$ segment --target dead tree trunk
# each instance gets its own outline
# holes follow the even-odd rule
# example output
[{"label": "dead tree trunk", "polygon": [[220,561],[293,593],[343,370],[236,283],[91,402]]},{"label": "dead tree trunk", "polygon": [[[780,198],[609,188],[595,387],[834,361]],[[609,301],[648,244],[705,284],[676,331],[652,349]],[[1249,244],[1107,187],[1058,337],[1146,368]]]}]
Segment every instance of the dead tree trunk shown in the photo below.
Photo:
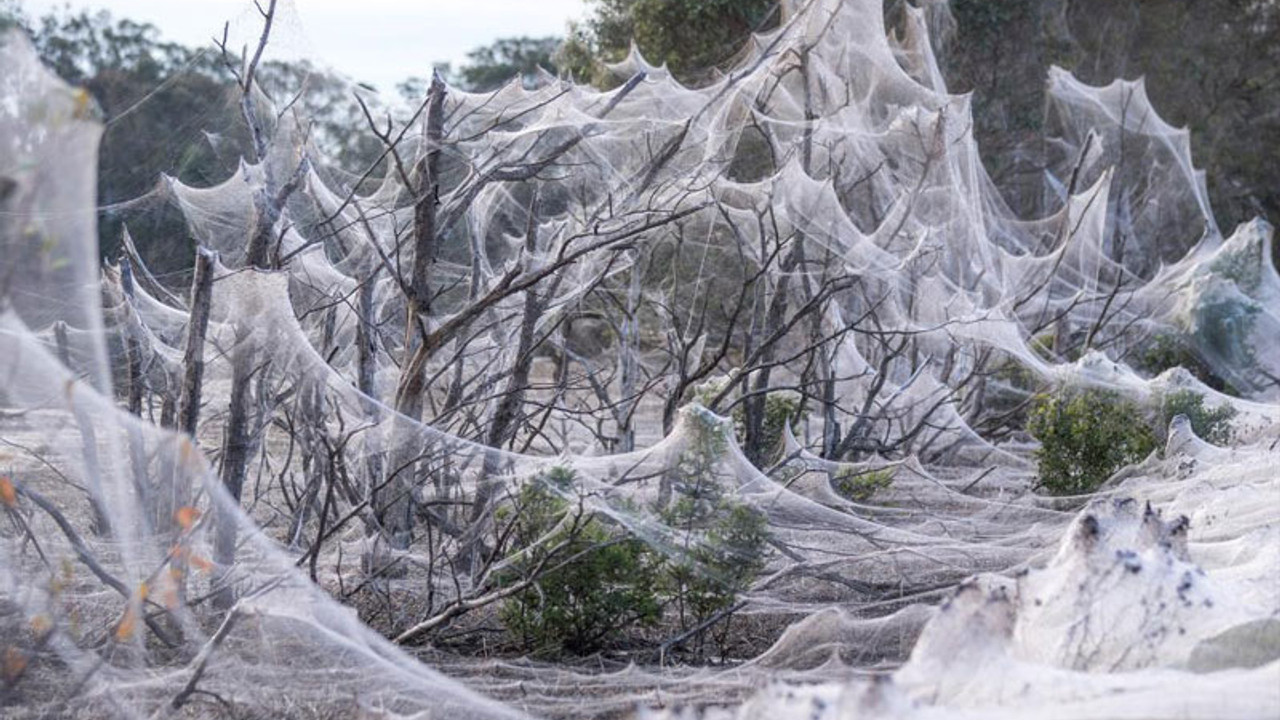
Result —
[{"label": "dead tree trunk", "polygon": [[204,247],[197,249],[194,277],[192,283],[190,313],[183,361],[184,373],[177,419],[178,429],[194,437],[196,433],[200,409],[204,366],[204,347],[210,312],[215,254]]},{"label": "dead tree trunk", "polygon": [[630,270],[630,279],[619,341],[620,367],[619,393],[622,407],[617,452],[626,453],[635,450],[634,416],[638,402],[636,389],[639,373],[639,364],[640,320],[639,315],[642,298],[644,267],[647,260],[645,251],[636,251],[633,264]]},{"label": "dead tree trunk", "polygon": [[[191,437],[194,442],[198,426],[204,370],[204,347],[210,312],[215,254],[204,248],[197,248],[190,300],[190,310],[184,349],[182,385],[179,389],[180,395],[176,412],[166,414],[167,426],[185,433]],[[162,488],[157,501],[157,530],[161,532],[173,531],[174,514],[180,507],[190,504],[190,492],[187,479],[178,472],[171,460],[166,460],[161,474],[169,478],[168,489]]]},{"label": "dead tree trunk", "polygon": [[[445,85],[438,73],[433,76],[429,92],[425,119],[425,147],[416,168],[418,179],[414,209],[413,251],[401,378],[396,392],[396,411],[413,421],[421,420],[425,399],[427,375],[425,365],[411,361],[425,340],[427,319],[431,309],[431,276],[439,246],[437,220],[439,188],[439,160],[443,136]],[[394,547],[407,548],[412,536],[414,471],[406,468],[374,494],[375,514]],[[411,460],[409,455],[390,464],[397,469]],[[406,452],[413,453],[413,443],[406,443]]]},{"label": "dead tree trunk", "polygon": [[[360,392],[369,399],[366,403],[366,413],[370,423],[377,425],[382,418],[375,381],[379,338],[375,317],[375,297],[376,281],[380,270],[377,266],[360,285],[357,300],[358,325],[357,330],[357,385]],[[378,436],[365,435],[368,479],[368,485],[360,490],[366,497],[382,476],[384,466],[382,452],[380,430]]]},{"label": "dead tree trunk", "polygon": [[[761,348],[760,367],[754,377],[744,380],[744,388],[750,391],[749,395],[743,402],[745,422],[744,450],[752,463],[759,467],[767,467],[768,456],[775,448],[765,446],[764,432],[767,398],[766,392],[770,384],[774,359],[776,355],[776,342],[769,342]],[[767,333],[783,325],[789,307],[790,277],[797,267],[804,267],[804,237],[797,236],[781,266],[778,279],[773,289],[762,324],[757,330]]]},{"label": "dead tree trunk", "polygon": [[133,287],[133,274],[128,257],[124,255],[121,259],[119,270],[119,321],[125,356],[128,383],[127,410],[136,416],[141,416],[144,388],[141,347],[136,335],[132,331],[132,311],[129,303],[134,294]]},{"label": "dead tree trunk", "polygon": [[237,532],[236,513],[242,494],[250,448],[248,404],[255,354],[251,339],[242,332],[237,338],[232,365],[232,384],[222,450],[220,480],[229,498],[228,503],[216,505],[218,515],[214,553],[220,572],[214,584],[220,586],[214,597],[214,606],[220,609],[228,609],[234,601],[234,594],[230,585],[230,568],[234,561]]},{"label": "dead tree trunk", "polygon": [[[499,450],[515,436],[521,420],[521,409],[529,383],[537,323],[545,308],[545,297],[554,296],[560,275],[545,294],[539,292],[536,286],[525,291],[522,317],[513,366],[489,426],[485,439],[486,445],[492,449],[485,454],[482,478],[472,508],[470,520],[471,541],[467,549],[471,562],[473,576],[481,566],[481,522],[489,511],[496,487],[494,476],[498,473],[501,461]],[[526,228],[525,251],[532,256],[537,250],[537,212],[539,205],[536,188],[535,195],[530,207]]]}]

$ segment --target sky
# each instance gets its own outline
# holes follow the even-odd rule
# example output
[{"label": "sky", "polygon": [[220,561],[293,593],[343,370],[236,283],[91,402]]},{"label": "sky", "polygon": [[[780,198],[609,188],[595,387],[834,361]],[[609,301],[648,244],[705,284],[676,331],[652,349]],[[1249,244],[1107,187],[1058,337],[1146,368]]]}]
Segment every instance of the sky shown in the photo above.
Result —
[{"label": "sky", "polygon": [[[563,35],[567,20],[584,16],[584,0],[292,0],[297,19],[287,8],[281,31],[283,43],[359,81],[368,82],[386,93],[407,76],[427,76],[434,62],[443,61],[461,65],[468,51],[501,37]],[[107,10],[117,17],[149,22],[159,28],[164,39],[192,46],[206,45],[225,23],[239,18],[244,26],[257,19],[249,0],[20,0],[28,15],[37,16],[68,4],[75,9]]]}]

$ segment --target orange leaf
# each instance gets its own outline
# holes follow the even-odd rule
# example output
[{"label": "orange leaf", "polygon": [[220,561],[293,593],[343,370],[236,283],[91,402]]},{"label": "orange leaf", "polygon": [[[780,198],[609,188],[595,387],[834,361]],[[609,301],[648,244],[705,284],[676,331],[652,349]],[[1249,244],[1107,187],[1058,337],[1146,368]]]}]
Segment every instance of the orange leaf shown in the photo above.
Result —
[{"label": "orange leaf", "polygon": [[16,647],[10,646],[5,649],[3,660],[3,673],[5,681],[11,684],[18,680],[27,666],[27,658],[23,651]]},{"label": "orange leaf", "polygon": [[192,553],[188,559],[191,566],[204,573],[211,573],[214,568],[214,564],[210,561],[196,554]]},{"label": "orange leaf", "polygon": [[136,605],[131,602],[127,608],[115,631],[115,639],[120,642],[124,642],[131,639],[136,628],[137,618],[137,614]]},{"label": "orange leaf", "polygon": [[201,512],[196,508],[188,506],[182,506],[174,514],[174,518],[178,525],[185,531],[190,531],[201,516]]},{"label": "orange leaf", "polygon": [[136,629],[140,606],[147,597],[150,589],[146,582],[142,582],[128,602],[125,612],[118,625],[115,632],[115,640],[123,642],[131,639]]},{"label": "orange leaf", "polygon": [[0,502],[11,508],[17,508],[17,498],[16,489],[9,477],[0,476]]}]

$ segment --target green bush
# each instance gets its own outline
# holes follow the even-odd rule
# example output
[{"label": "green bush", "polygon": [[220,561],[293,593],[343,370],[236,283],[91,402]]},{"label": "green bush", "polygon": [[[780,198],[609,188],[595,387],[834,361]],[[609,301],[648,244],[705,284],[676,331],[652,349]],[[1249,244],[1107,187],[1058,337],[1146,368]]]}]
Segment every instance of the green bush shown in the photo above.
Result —
[{"label": "green bush", "polygon": [[1241,372],[1246,372],[1257,367],[1256,350],[1251,341],[1257,320],[1262,312],[1261,306],[1250,299],[1233,296],[1218,295],[1201,301],[1196,310],[1196,343],[1219,361]]},{"label": "green bush", "polygon": [[851,467],[846,467],[838,471],[832,481],[833,486],[838,493],[847,498],[856,502],[864,502],[872,497],[877,491],[888,488],[891,484],[895,473],[892,468],[858,471]]},{"label": "green bush", "polygon": [[1071,495],[1091,492],[1123,466],[1143,459],[1156,447],[1156,440],[1141,409],[1115,392],[1095,389],[1068,389],[1059,394],[1038,396],[1031,413],[1028,430],[1042,445],[1036,452],[1039,468],[1039,484],[1053,494]]},{"label": "green bush", "polygon": [[1161,397],[1161,405],[1159,434],[1163,435],[1172,419],[1180,414],[1187,416],[1196,435],[1208,442],[1218,445],[1224,445],[1230,441],[1232,433],[1231,421],[1237,413],[1236,408],[1228,403],[1215,408],[1206,408],[1204,396],[1191,390],[1179,390]]},{"label": "green bush", "polygon": [[[762,403],[763,416],[758,439],[749,448],[747,433],[747,400],[741,400],[734,406],[731,415],[735,436],[750,460],[758,464],[778,459],[785,429],[789,422],[794,431],[802,409],[802,398],[799,393],[789,390],[773,390],[761,396],[754,396],[753,401]],[[693,388],[692,399],[708,408],[717,396],[736,379],[738,370],[734,369],[728,373],[711,378]]]},{"label": "green bush", "polygon": [[697,627],[735,604],[739,594],[747,590],[764,565],[765,549],[768,538],[767,521],[763,514],[747,505],[722,499],[710,506],[687,498],[680,498],[665,516],[668,522],[681,527],[687,543],[683,553],[668,561],[660,578],[661,592],[673,604],[681,629]]},{"label": "green bush", "polygon": [[1262,242],[1257,242],[1220,255],[1210,266],[1211,271],[1226,279],[1232,280],[1243,293],[1250,294],[1256,292],[1261,285],[1262,269],[1267,261],[1264,256]]},{"label": "green bush", "polygon": [[662,610],[655,589],[659,561],[643,542],[572,505],[560,495],[572,486],[574,472],[557,467],[524,487],[509,512],[513,523],[510,539],[514,557],[500,582],[510,585],[536,575],[533,585],[505,600],[499,611],[502,622],[527,652],[538,656],[581,655],[595,652],[634,627],[655,623]]},{"label": "green bush", "polygon": [[[717,470],[727,442],[727,428],[710,413],[698,413],[692,420],[693,436],[666,480],[670,487],[666,504],[656,509],[678,545],[660,553],[622,529],[566,500],[574,492],[575,478],[573,471],[557,467],[528,483],[497,518],[507,525],[507,565],[497,581],[507,587],[533,579],[532,584],[502,602],[498,617],[525,652],[542,657],[591,654],[617,641],[630,631],[657,623],[670,610],[681,630],[693,629],[731,609],[764,566],[768,536],[767,520],[762,512],[734,499]],[[727,634],[728,621],[719,623],[709,636],[723,644]],[[706,633],[695,633],[696,650],[701,653]]]},{"label": "green bush", "polygon": [[[681,546],[665,565],[659,580],[663,597],[672,605],[682,629],[696,628],[734,606],[740,593],[747,589],[765,564],[768,536],[767,520],[763,513],[735,499],[726,484],[732,479],[720,476],[719,465],[728,444],[729,425],[708,412],[694,410],[688,426],[691,432],[688,444],[677,460],[673,473],[665,481],[671,485],[670,500],[658,510],[665,523],[676,531],[676,538]],[[724,642],[728,622],[719,625],[718,641]],[[694,650],[701,652],[704,634],[698,632]]]},{"label": "green bush", "polygon": [[1238,396],[1240,392],[1229,382],[1218,375],[1192,346],[1190,339],[1182,335],[1165,332],[1149,338],[1143,345],[1143,351],[1134,354],[1131,361],[1135,368],[1151,376],[1156,376],[1173,367],[1182,367],[1214,390]]},{"label": "green bush", "polygon": [[[760,436],[757,448],[744,448],[750,456],[758,457],[764,462],[771,462],[778,457],[787,424],[792,423],[793,430],[801,408],[801,398],[799,394],[791,391],[776,391],[765,394],[763,406],[763,416],[760,431]],[[740,403],[734,409],[732,415],[737,439],[741,443],[746,443],[747,427],[746,404]]]}]

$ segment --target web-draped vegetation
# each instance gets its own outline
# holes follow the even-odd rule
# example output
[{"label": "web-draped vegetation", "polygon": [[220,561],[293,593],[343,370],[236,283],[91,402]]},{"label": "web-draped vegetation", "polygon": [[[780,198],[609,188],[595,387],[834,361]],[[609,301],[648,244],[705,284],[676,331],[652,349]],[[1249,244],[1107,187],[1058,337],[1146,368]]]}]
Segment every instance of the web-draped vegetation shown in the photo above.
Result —
[{"label": "web-draped vegetation", "polygon": [[[876,0],[783,2],[776,28],[753,38],[727,72],[686,88],[636,54],[609,69],[622,83],[608,92],[550,77],[471,95],[435,79],[413,108],[387,109],[360,95],[362,130],[377,143],[377,161],[360,168],[334,160],[308,115],[307,86],[263,88],[255,74],[283,8],[265,4],[243,55],[223,37],[248,148],[236,172],[207,187],[170,178],[110,213],[179,212],[199,250],[185,286],[155,275],[126,232],[118,261],[99,267],[93,194],[97,123],[88,97],[44,70],[21,35],[0,40],[0,513],[0,703],[15,716],[479,717],[597,715],[647,707],[743,702],[742,717],[1038,716],[1091,717],[1139,708],[1152,717],[1256,717],[1280,703],[1278,474],[1280,279],[1270,263],[1272,228],[1260,218],[1227,233],[1217,226],[1184,132],[1161,122],[1139,81],[1093,87],[1053,70],[1038,214],[1015,215],[987,176],[972,130],[969,97],[947,93],[929,38],[939,6],[907,10],[893,29]],[[818,685],[760,690],[766,678]]]}]

